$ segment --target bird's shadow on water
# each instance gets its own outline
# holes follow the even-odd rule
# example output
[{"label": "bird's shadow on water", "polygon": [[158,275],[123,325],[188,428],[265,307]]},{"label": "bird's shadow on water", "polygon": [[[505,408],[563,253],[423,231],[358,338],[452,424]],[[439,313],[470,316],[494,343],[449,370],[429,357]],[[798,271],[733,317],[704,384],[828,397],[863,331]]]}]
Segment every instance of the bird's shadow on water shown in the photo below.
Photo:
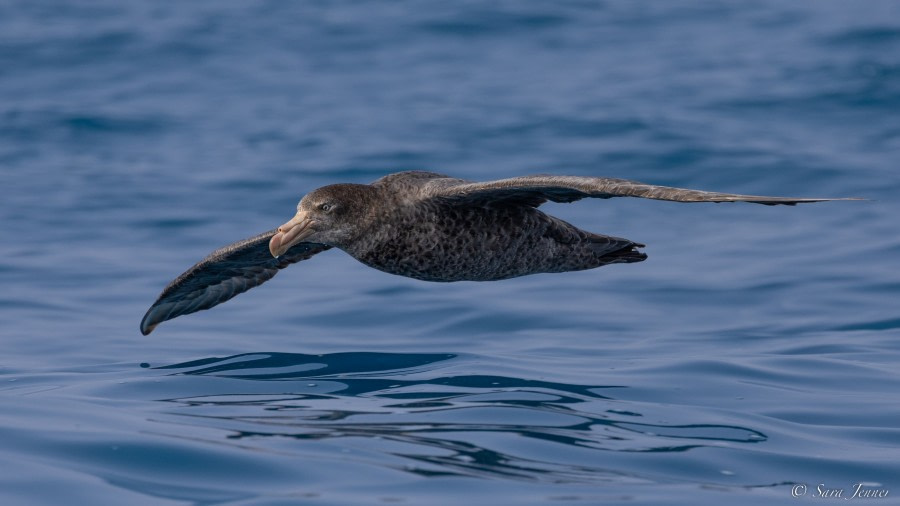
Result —
[{"label": "bird's shadow on water", "polygon": [[700,423],[673,424],[653,422],[629,403],[614,399],[615,392],[626,387],[571,384],[528,378],[541,373],[493,374],[477,374],[485,368],[477,357],[449,354],[348,352],[319,355],[283,353],[255,353],[203,359],[153,368],[176,375],[228,378],[225,384],[256,382],[251,394],[244,388],[226,388],[199,395],[161,400],[176,405],[177,422],[226,430],[224,441],[270,451],[302,451],[305,444],[326,443],[364,449],[373,463],[425,476],[455,475],[548,482],[592,482],[616,480],[656,481],[635,467],[610,465],[607,452],[625,452],[632,455],[685,452],[704,447],[750,445],[768,440],[766,435],[756,430],[735,425]]}]

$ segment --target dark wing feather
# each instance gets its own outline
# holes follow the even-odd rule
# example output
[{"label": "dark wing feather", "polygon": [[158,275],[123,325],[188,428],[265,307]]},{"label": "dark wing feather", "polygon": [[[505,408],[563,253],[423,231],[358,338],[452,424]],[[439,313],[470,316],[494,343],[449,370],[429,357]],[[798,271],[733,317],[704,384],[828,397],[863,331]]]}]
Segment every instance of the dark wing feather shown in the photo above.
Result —
[{"label": "dark wing feather", "polygon": [[560,202],[571,202],[586,198],[634,197],[681,202],[748,202],[769,205],[783,204],[787,205],[834,200],[860,200],[858,199],[829,199],[756,196],[713,192],[652,185],[623,179],[571,176],[535,175],[486,182],[462,183],[442,188],[435,196],[447,200],[464,203],[489,205],[493,203],[527,205],[536,207],[547,201]]},{"label": "dark wing feather", "polygon": [[165,289],[143,317],[140,328],[143,335],[147,335],[160,323],[179,316],[211,308],[269,280],[280,270],[291,264],[307,259],[320,252],[327,250],[330,246],[313,243],[299,243],[276,259],[269,253],[268,242],[277,231],[272,230],[218,249],[173,280]]}]

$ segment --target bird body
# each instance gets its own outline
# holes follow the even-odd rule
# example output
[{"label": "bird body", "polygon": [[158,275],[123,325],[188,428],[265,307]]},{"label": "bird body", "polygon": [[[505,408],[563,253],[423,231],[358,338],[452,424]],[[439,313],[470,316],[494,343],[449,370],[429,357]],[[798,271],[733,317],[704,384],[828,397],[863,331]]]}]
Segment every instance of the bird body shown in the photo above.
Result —
[{"label": "bird body", "polygon": [[[385,272],[427,281],[491,281],[544,272],[560,272],[588,269],[611,263],[642,261],[647,256],[633,249],[641,245],[628,240],[589,233],[529,206],[495,204],[489,201],[474,205],[440,197],[440,185],[428,185],[442,176],[429,173],[416,173],[420,178],[390,178],[365,186],[370,195],[354,198],[354,203],[363,207],[364,219],[356,219],[353,223],[366,223],[347,240],[333,244],[366,265]],[[331,192],[342,193],[347,189],[342,185],[322,188],[320,198],[328,199]]]},{"label": "bird body", "polygon": [[493,281],[531,274],[584,270],[614,263],[631,263],[646,260],[640,244],[630,240],[591,233],[538,210],[544,201],[571,202],[584,198],[636,197],[683,202],[749,202],[770,205],[853,199],[817,199],[753,196],[664,187],[611,178],[542,175],[521,177],[478,183],[428,172],[412,171],[388,175],[370,184],[333,184],[314,190],[301,199],[295,216],[282,227],[218,249],[170,283],[142,319],[141,330],[146,336],[162,321],[215,306],[273,277],[280,269],[336,246],[366,265],[385,272],[427,281]]},{"label": "bird body", "polygon": [[[544,272],[561,272],[594,268],[608,263],[643,260],[645,255],[635,252],[630,255],[614,254],[623,249],[630,251],[639,245],[630,241],[590,233],[535,209],[519,208],[464,207],[440,203],[412,209],[408,208],[395,210],[387,217],[390,224],[377,227],[369,238],[342,249],[362,263],[382,271],[427,281],[491,281]],[[510,227],[513,222],[519,226]]]}]

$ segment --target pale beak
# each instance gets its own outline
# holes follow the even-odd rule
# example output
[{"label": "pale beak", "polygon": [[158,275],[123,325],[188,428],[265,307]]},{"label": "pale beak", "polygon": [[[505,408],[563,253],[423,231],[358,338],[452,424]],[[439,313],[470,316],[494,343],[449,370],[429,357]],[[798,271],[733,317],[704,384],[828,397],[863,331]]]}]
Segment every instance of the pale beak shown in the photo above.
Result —
[{"label": "pale beak", "polygon": [[289,221],[278,228],[276,233],[271,239],[269,243],[269,249],[272,255],[277,258],[293,246],[313,234],[315,230],[311,226],[314,222],[307,217],[305,212],[299,210],[296,215]]}]

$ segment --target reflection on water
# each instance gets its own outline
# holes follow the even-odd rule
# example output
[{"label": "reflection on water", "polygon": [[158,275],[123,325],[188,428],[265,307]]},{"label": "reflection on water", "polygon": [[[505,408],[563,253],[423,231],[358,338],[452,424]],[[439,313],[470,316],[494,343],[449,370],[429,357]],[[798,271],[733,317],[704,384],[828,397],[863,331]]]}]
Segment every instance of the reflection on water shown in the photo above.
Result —
[{"label": "reflection on water", "polygon": [[684,452],[703,447],[766,442],[764,433],[745,427],[704,423],[678,424],[652,422],[629,406],[626,410],[609,392],[626,387],[578,385],[499,375],[454,374],[447,370],[467,359],[453,354],[338,353],[325,355],[256,353],[198,360],[159,367],[179,375],[212,376],[258,382],[271,382],[271,386],[254,393],[224,391],[163,400],[179,406],[174,412],[178,424],[210,426],[226,431],[225,439],[245,447],[282,452],[303,452],[305,443],[340,441],[342,448],[356,448],[356,457],[371,464],[400,469],[423,476],[458,475],[535,481],[580,482],[647,479],[637,474],[604,468],[602,452]]}]

